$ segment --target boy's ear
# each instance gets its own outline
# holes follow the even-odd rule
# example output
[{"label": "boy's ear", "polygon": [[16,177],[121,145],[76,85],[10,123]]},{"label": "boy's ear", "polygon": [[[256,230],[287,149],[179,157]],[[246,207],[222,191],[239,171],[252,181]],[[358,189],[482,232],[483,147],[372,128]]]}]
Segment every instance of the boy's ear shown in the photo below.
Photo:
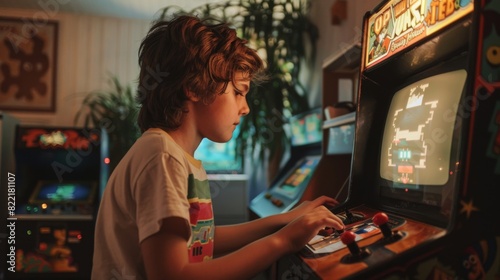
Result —
[{"label": "boy's ear", "polygon": [[187,89],[184,89],[185,94],[187,98],[191,101],[196,102],[198,102],[200,99],[195,93]]}]

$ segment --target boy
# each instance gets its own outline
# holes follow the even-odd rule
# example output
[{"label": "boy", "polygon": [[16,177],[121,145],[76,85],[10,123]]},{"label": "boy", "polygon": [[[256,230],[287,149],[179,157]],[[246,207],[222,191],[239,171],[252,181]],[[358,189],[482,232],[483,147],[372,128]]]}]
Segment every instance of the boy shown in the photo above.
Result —
[{"label": "boy", "polygon": [[[299,250],[324,227],[343,228],[342,221],[323,205],[336,205],[336,200],[326,197],[321,197],[311,202],[305,202],[289,212],[237,225],[214,226],[208,180],[200,161],[192,157],[203,137],[219,143],[229,141],[241,117],[249,113],[246,97],[252,80],[257,81],[264,65],[256,53],[225,24],[210,24],[190,16],[181,16],[169,22],[163,21],[155,24],[141,44],[139,52],[140,73],[139,78],[139,98],[141,105],[138,122],[143,134],[117,166],[110,178],[101,202],[96,227],[92,279],[239,279],[250,278],[265,269],[282,256]],[[223,255],[214,259],[213,255]]]}]

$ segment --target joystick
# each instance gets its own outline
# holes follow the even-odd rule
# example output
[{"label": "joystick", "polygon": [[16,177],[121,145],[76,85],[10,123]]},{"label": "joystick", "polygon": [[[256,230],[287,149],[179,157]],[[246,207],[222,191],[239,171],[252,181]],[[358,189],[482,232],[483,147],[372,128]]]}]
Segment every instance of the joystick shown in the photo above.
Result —
[{"label": "joystick", "polygon": [[353,263],[358,262],[367,257],[370,255],[370,251],[368,249],[364,248],[360,248],[357,244],[355,240],[356,235],[351,231],[346,231],[341,234],[340,238],[342,242],[346,245],[350,252],[350,254],[344,256],[341,260],[342,263]]},{"label": "joystick", "polygon": [[355,223],[364,219],[364,216],[358,214],[354,214],[347,208],[344,209],[345,219],[343,220],[344,224],[351,224]]},{"label": "joystick", "polygon": [[346,208],[345,211],[346,216],[349,221],[352,221],[354,218],[354,214],[353,216],[352,212],[348,211],[350,210]]},{"label": "joystick", "polygon": [[386,238],[390,238],[393,234],[392,230],[390,228],[387,223],[389,220],[388,215],[382,212],[378,212],[380,213],[375,214],[372,220],[373,220],[373,223],[379,227],[385,239]]},{"label": "joystick", "polygon": [[388,224],[389,220],[389,218],[386,213],[380,212],[376,214],[375,214],[372,220],[375,225],[378,226],[382,233],[384,238],[384,243],[391,243],[396,241],[402,238],[402,234],[396,231],[392,231]]}]

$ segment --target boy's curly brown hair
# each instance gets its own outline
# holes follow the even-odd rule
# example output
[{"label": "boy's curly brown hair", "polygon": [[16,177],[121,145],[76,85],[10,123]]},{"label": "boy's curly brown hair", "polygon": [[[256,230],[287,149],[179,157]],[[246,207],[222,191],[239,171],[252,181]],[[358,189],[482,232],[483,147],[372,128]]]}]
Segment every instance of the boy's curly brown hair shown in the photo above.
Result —
[{"label": "boy's curly brown hair", "polygon": [[247,78],[256,82],[265,78],[263,72],[263,62],[254,50],[247,46],[247,41],[237,37],[236,32],[225,23],[213,23],[206,20],[202,20],[194,16],[183,15],[168,21],[159,21],[152,26],[139,47],[139,62],[140,68],[138,91],[138,100],[141,106],[138,118],[138,123],[142,132],[153,127],[158,127],[168,130],[175,130],[181,125],[185,110],[184,104],[187,99],[186,92],[190,91],[204,103],[209,104],[215,99],[216,95],[224,93],[229,82],[234,83],[235,73],[239,71],[245,74]]}]

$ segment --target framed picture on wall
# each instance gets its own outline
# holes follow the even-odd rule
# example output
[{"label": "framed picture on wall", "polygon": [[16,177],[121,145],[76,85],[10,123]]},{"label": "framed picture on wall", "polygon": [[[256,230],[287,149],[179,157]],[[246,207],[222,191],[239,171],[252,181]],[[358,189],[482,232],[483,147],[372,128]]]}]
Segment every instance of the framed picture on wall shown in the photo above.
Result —
[{"label": "framed picture on wall", "polygon": [[39,18],[20,18],[0,17],[0,110],[8,111],[55,112],[56,90],[58,22]]}]

